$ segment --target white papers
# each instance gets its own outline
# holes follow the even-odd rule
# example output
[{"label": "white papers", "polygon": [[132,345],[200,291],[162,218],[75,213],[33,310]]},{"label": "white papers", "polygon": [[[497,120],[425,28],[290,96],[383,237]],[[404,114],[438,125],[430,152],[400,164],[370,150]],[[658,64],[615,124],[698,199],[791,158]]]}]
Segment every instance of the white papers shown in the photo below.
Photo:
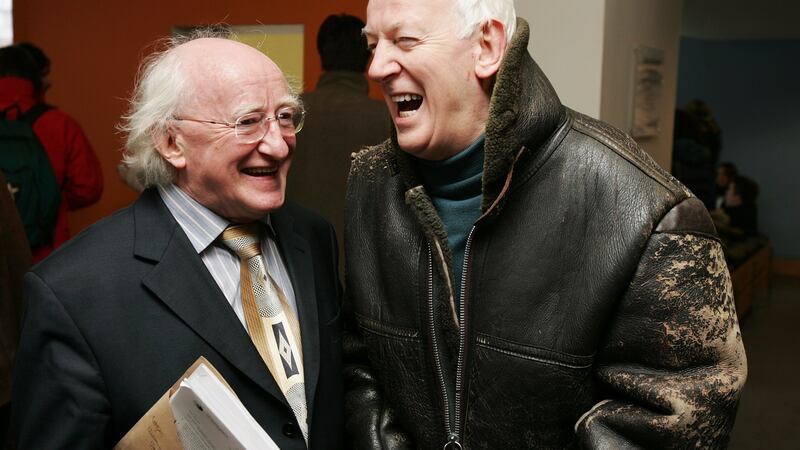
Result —
[{"label": "white papers", "polygon": [[269,436],[259,425],[239,400],[217,377],[205,364],[200,364],[191,375],[184,379],[169,401],[179,438],[185,450],[220,450],[229,449],[233,450],[280,449]]}]

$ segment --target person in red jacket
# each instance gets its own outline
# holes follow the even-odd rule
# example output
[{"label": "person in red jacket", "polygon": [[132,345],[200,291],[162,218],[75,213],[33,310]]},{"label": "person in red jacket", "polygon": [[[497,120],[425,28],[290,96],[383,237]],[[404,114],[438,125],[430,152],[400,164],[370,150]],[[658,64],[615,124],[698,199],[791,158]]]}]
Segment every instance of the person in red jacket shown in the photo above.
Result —
[{"label": "person in red jacket", "polygon": [[[54,231],[52,242],[32,249],[34,263],[42,260],[57,247],[67,241],[70,237],[68,221],[68,212],[93,204],[99,200],[103,187],[103,177],[100,163],[86,136],[77,122],[60,108],[53,107],[42,114],[32,127],[47,154],[62,192],[62,198]],[[3,64],[0,64],[0,111],[14,104],[18,105],[23,113],[39,102],[43,102],[44,92],[49,85],[41,76],[49,73],[49,61],[42,51],[30,44],[5,47],[1,49]],[[31,48],[38,50],[40,57],[35,56]]]}]

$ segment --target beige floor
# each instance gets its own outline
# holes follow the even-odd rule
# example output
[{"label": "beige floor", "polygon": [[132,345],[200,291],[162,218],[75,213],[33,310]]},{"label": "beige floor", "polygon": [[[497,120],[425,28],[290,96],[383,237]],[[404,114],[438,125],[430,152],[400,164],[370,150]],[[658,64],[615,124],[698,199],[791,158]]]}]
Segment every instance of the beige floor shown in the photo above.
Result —
[{"label": "beige floor", "polygon": [[769,299],[753,305],[752,313],[740,324],[748,359],[749,373],[748,380],[743,391],[736,421],[729,448],[735,450],[768,449],[800,449],[800,348],[800,278],[774,277]]}]

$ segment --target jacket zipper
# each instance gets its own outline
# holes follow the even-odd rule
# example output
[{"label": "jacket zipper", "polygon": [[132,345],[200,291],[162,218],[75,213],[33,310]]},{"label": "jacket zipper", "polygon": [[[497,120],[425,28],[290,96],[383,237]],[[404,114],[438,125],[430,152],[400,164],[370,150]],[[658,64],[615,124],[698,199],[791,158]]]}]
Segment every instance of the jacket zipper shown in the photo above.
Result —
[{"label": "jacket zipper", "polygon": [[475,226],[473,225],[469,233],[465,246],[465,250],[461,284],[459,320],[460,325],[459,332],[459,348],[456,371],[455,388],[455,421],[454,430],[455,440],[451,439],[453,448],[461,449],[462,447],[460,443],[462,418],[462,404],[464,395],[463,390],[463,374],[467,348],[467,324],[466,320],[467,300],[467,283],[470,266],[470,254],[473,235],[475,231]]},{"label": "jacket zipper", "polygon": [[435,310],[433,290],[433,254],[430,244],[428,244],[428,260],[429,264],[428,281],[428,297],[429,323],[433,348],[433,352],[436,375],[440,384],[444,407],[444,420],[445,430],[448,435],[448,441],[445,445],[445,449],[455,440],[456,449],[460,449],[461,447],[457,440],[457,435],[453,434],[450,413],[450,398],[442,366],[441,357],[439,353],[439,345],[435,319]]},{"label": "jacket zipper", "polygon": [[453,404],[455,421],[451,421],[450,412],[450,397],[443,371],[439,349],[437,330],[435,325],[433,289],[433,256],[430,244],[428,246],[429,264],[428,291],[430,328],[432,337],[434,360],[436,367],[436,374],[441,385],[444,405],[445,430],[447,434],[447,439],[442,450],[462,450],[461,438],[463,373],[467,348],[466,329],[466,282],[468,278],[469,261],[472,239],[475,229],[475,225],[470,230],[465,247],[465,253],[460,296],[459,321],[459,345],[455,379],[455,398]]},{"label": "jacket zipper", "polygon": [[[470,230],[465,246],[465,250],[460,297],[460,310],[458,314],[459,324],[459,347],[455,378],[454,422],[450,422],[450,400],[441,364],[441,358],[438,352],[438,342],[434,318],[433,279],[433,256],[430,243],[428,244],[429,266],[428,294],[429,298],[430,323],[436,372],[440,382],[444,403],[445,430],[448,436],[447,440],[443,446],[443,450],[462,450],[461,435],[463,390],[463,374],[467,350],[467,334],[466,313],[467,299],[466,290],[468,275],[470,267],[470,254],[473,236],[477,226],[473,225]],[[480,221],[492,211],[510,187],[514,166],[527,147],[522,146],[515,157],[503,187],[495,200],[476,222]]]}]

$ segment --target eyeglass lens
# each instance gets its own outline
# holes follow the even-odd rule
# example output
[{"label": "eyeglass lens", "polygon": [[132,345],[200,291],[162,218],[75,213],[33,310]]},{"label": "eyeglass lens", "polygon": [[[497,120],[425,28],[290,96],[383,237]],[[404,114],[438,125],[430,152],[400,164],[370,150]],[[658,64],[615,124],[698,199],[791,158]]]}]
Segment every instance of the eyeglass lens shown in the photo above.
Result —
[{"label": "eyeglass lens", "polygon": [[268,117],[264,112],[256,112],[247,114],[236,120],[235,125],[236,134],[242,142],[251,143],[260,140],[268,132],[269,122],[276,121],[283,136],[291,136],[299,132],[302,127],[304,119],[303,111],[292,108],[284,108],[277,111],[274,117]]}]

